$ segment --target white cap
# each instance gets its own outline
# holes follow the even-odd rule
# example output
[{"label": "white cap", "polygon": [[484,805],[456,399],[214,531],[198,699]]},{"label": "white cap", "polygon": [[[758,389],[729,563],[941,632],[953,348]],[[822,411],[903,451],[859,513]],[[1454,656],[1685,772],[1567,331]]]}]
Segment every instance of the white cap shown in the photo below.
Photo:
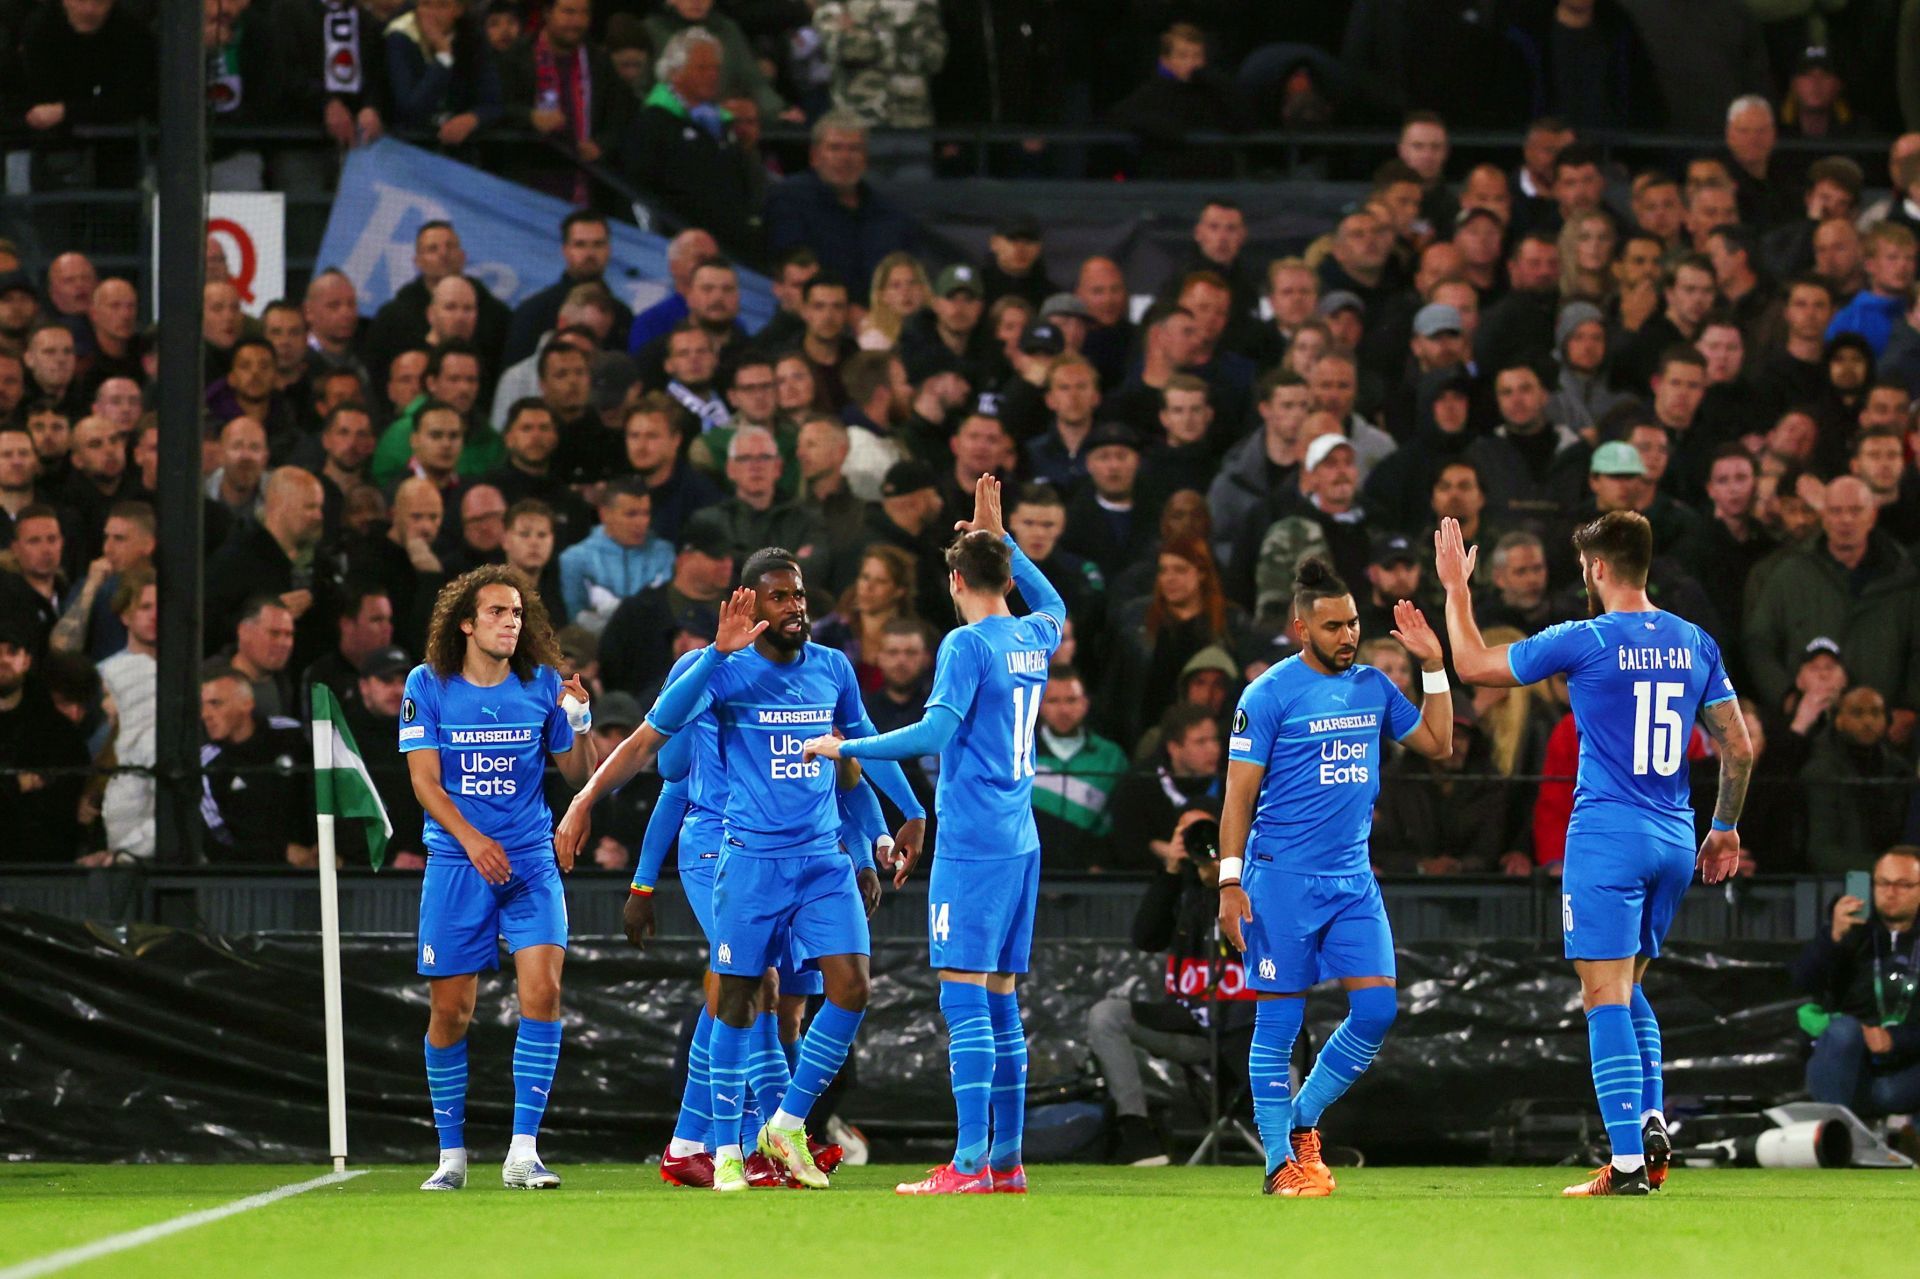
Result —
[{"label": "white cap", "polygon": [[1326,434],[1315,437],[1308,445],[1304,455],[1302,467],[1303,473],[1311,473],[1337,448],[1345,447],[1351,451],[1353,447],[1351,441],[1339,434]]}]

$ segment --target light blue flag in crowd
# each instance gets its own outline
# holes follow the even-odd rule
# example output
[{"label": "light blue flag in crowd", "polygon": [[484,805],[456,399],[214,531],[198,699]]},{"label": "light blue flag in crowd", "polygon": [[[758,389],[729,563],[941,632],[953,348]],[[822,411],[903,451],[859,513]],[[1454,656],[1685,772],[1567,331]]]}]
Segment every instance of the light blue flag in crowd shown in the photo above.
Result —
[{"label": "light blue flag in crowd", "polygon": [[[558,279],[562,269],[559,226],[572,205],[472,167],[389,138],[348,153],[316,262],[318,270],[337,266],[355,285],[360,313],[369,316],[414,278],[413,241],[418,228],[429,220],[447,220],[457,229],[468,260],[467,270],[510,307]],[[665,297],[670,288],[666,259],[667,239],[616,220],[610,224],[611,260],[604,279],[616,296],[637,313]],[[752,333],[770,321],[776,306],[766,278],[740,271],[740,321]]]}]

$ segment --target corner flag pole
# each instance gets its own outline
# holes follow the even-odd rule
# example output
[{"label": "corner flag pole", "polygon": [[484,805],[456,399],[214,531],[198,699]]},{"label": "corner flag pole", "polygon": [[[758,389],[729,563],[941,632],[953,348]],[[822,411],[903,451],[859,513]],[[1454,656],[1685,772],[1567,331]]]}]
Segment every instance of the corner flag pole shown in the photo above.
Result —
[{"label": "corner flag pole", "polygon": [[[335,1172],[345,1171],[347,1159],[346,1099],[339,916],[336,860],[335,813],[321,810],[317,815],[319,878],[322,936],[323,982],[329,1146]],[[314,733],[314,763],[317,775],[325,776],[334,766],[332,725],[328,724],[325,731]]]}]

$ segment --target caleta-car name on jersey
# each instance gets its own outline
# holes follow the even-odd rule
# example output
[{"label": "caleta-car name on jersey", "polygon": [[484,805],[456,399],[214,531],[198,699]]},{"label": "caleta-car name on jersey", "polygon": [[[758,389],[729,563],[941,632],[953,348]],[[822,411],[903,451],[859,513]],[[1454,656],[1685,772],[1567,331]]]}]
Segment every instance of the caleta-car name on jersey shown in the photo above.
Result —
[{"label": "caleta-car name on jersey", "polygon": [[1043,674],[1049,669],[1050,655],[1044,651],[1036,650],[1018,650],[1005,653],[1006,669],[1013,675],[1032,674]]},{"label": "caleta-car name on jersey", "polygon": [[1693,667],[1694,651],[1687,647],[1644,647],[1623,645],[1617,648],[1618,669],[1624,671],[1691,671]]}]

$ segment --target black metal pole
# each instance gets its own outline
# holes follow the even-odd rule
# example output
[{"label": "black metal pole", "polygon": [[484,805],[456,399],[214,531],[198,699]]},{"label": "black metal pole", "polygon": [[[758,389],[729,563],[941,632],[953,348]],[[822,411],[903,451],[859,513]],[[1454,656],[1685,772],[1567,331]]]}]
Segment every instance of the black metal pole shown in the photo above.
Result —
[{"label": "black metal pole", "polygon": [[159,106],[160,134],[157,177],[158,281],[155,309],[158,325],[159,476],[156,500],[162,528],[156,557],[160,592],[155,750],[158,860],[175,864],[199,862],[199,665],[202,645],[203,539],[201,428],[203,394],[202,297],[205,262],[204,209],[207,122],[201,4],[194,0],[167,0],[158,6],[160,29]]}]

